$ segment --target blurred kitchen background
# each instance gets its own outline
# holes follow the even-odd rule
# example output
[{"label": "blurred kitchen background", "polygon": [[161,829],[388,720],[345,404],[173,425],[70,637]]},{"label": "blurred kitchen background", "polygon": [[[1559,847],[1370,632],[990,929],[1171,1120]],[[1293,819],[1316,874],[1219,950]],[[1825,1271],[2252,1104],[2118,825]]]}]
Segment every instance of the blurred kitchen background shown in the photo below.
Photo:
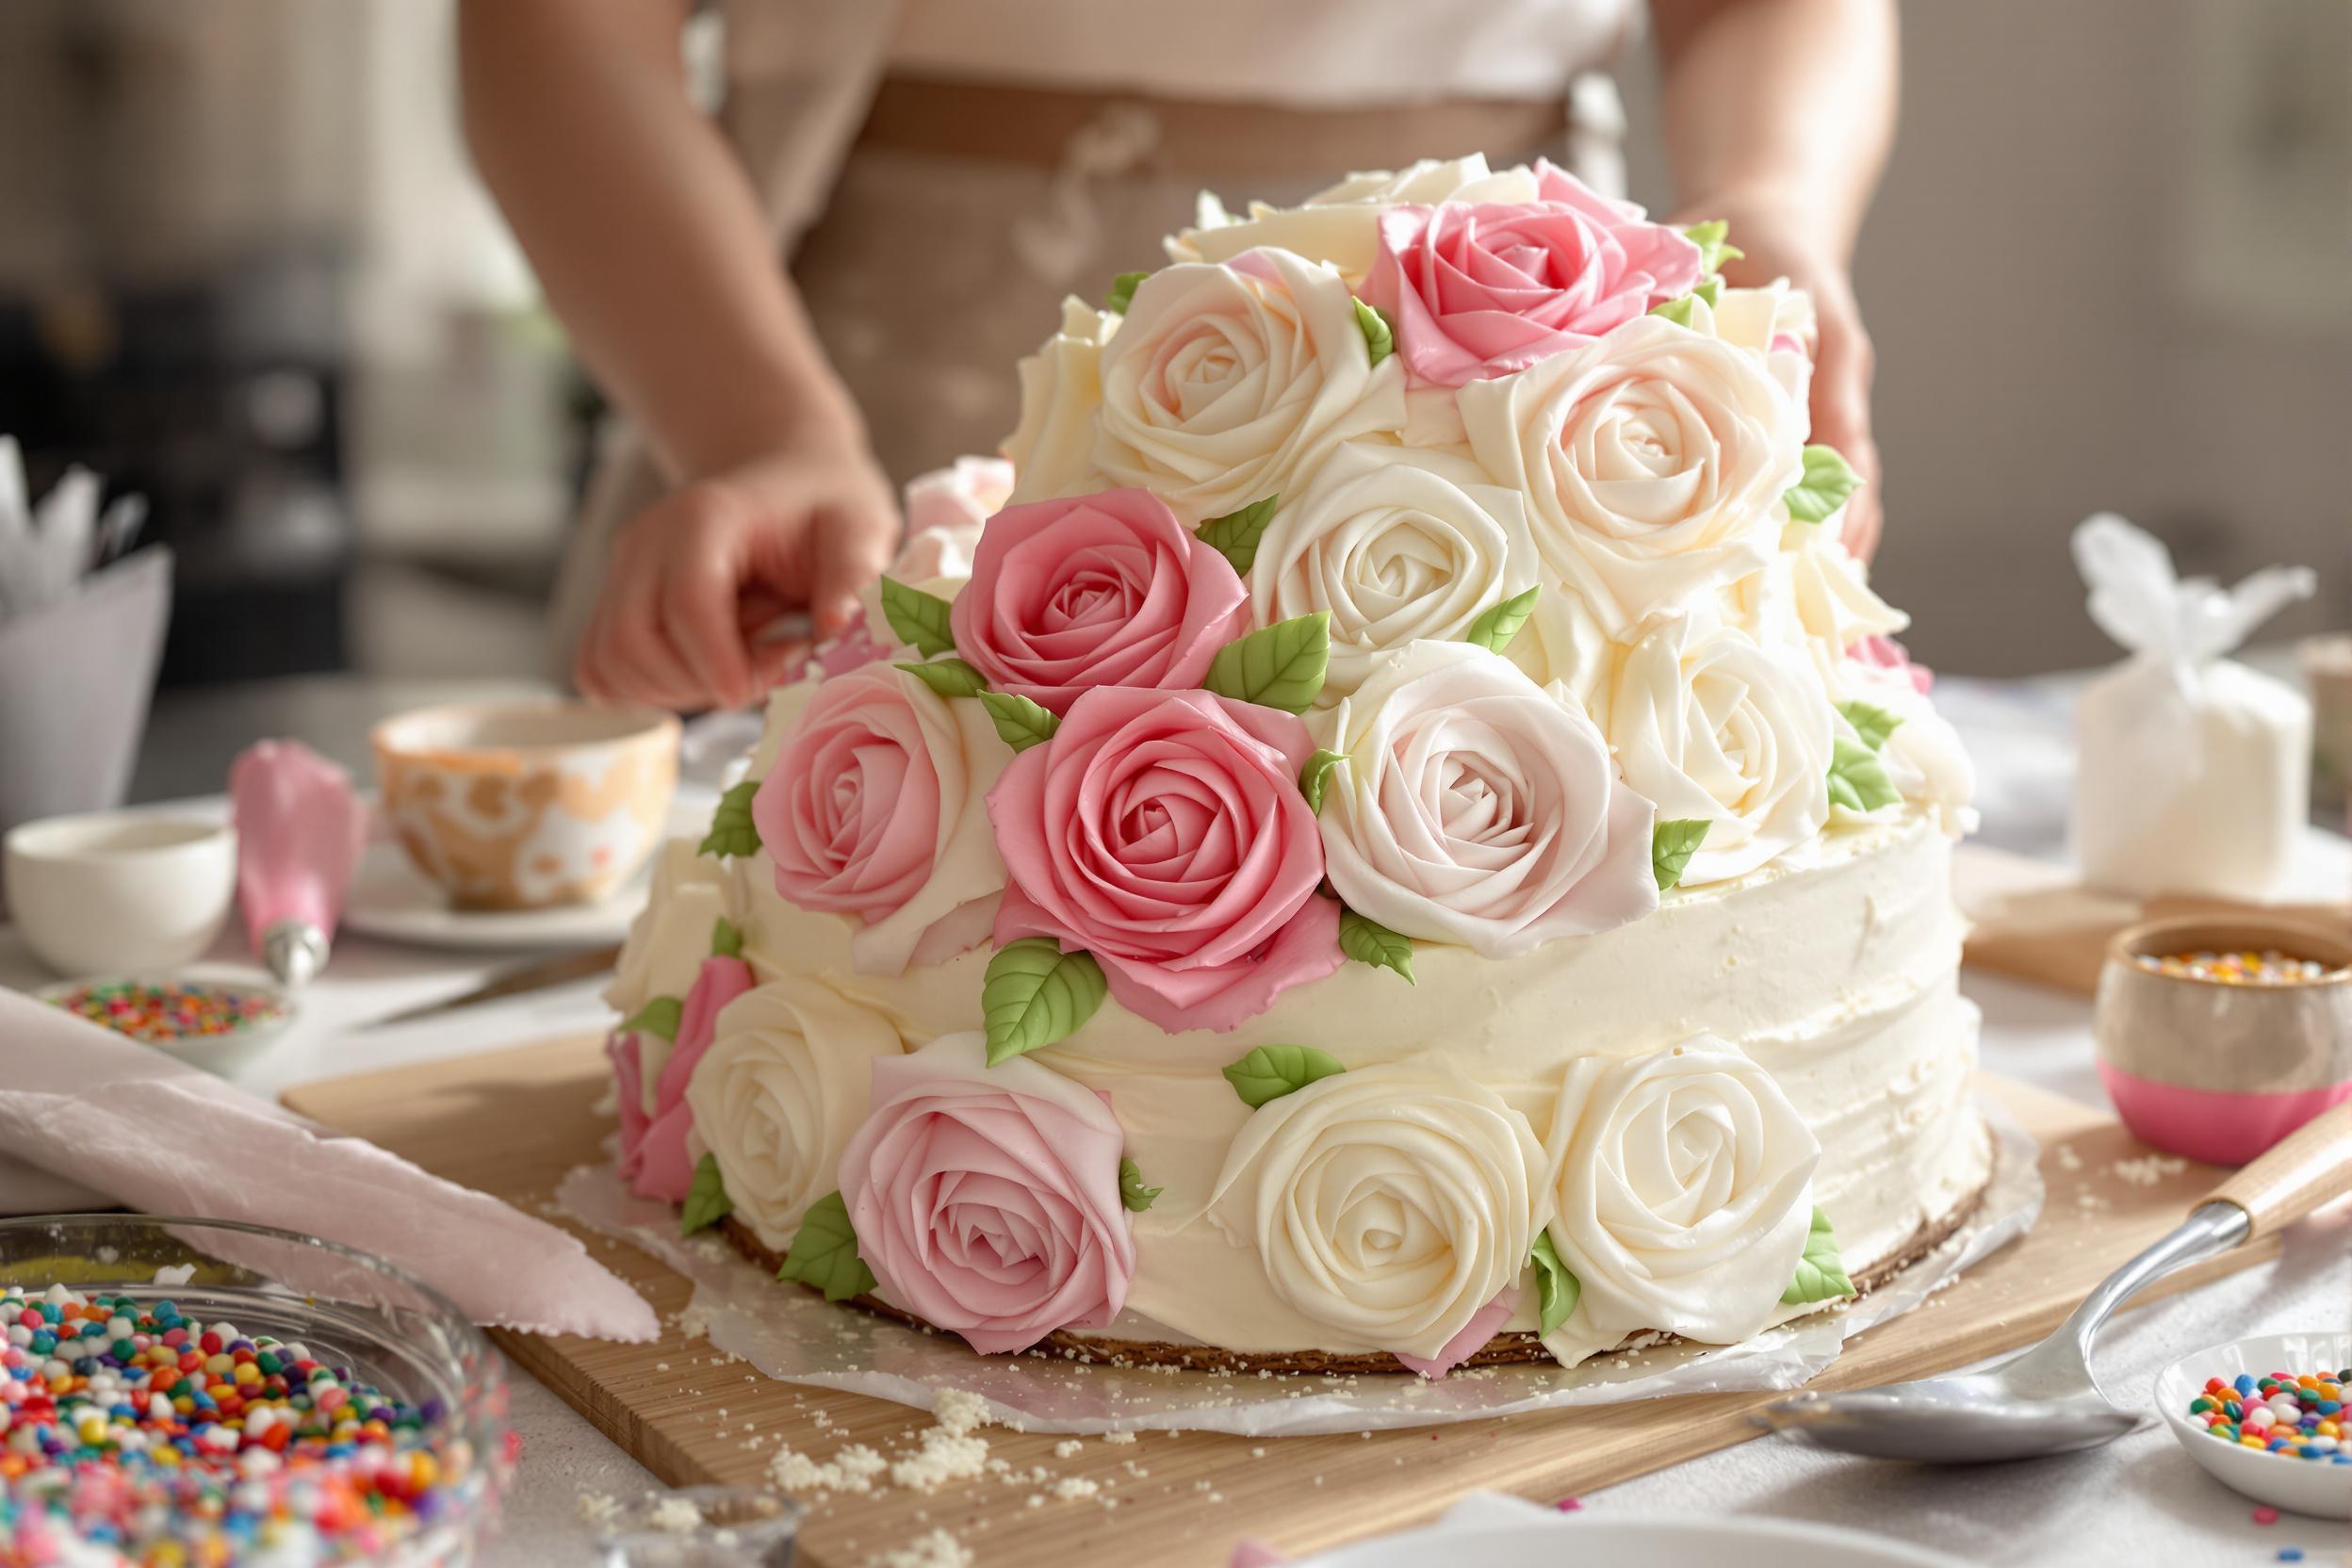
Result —
[{"label": "blurred kitchen background", "polygon": [[[179,551],[180,586],[162,678],[167,689],[337,670],[398,679],[540,677],[554,669],[540,624],[597,406],[468,166],[456,125],[449,0],[11,0],[0,8],[0,428],[24,439],[37,489],[75,460],[152,498],[151,531]],[[2185,568],[2230,578],[2281,560],[2319,568],[2321,596],[2266,629],[2269,639],[2352,624],[2352,7],[2340,0],[1984,0],[1906,8],[1903,131],[1858,261],[1858,286],[1880,355],[1878,417],[1891,521],[1877,580],[1915,615],[1914,651],[1939,668],[1994,677],[2105,662],[2115,652],[2087,623],[2065,538],[2087,512],[2116,509],[2165,537]],[[1658,208],[1673,204],[1655,141],[1651,62],[1639,53],[1625,69],[1634,193]]]}]

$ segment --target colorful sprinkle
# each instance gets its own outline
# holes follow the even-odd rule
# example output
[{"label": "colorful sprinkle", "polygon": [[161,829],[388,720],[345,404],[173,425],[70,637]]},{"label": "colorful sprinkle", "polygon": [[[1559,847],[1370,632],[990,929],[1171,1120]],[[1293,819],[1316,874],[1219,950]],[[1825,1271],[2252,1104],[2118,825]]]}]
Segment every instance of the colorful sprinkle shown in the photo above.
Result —
[{"label": "colorful sprinkle", "polygon": [[2185,1408],[2188,1420],[2217,1439],[2293,1460],[2352,1465],[2352,1448],[2345,1442],[2344,1386],[2352,1380],[2352,1369],[2298,1373],[2279,1371],[2262,1376],[2242,1373],[2231,1379],[2209,1378]]},{"label": "colorful sprinkle", "polygon": [[167,1046],[183,1039],[221,1036],[276,1021],[285,1016],[284,1004],[270,993],[226,984],[189,981],[156,985],[136,982],[115,982],[80,986],[51,998],[55,1005],[146,1044]]},{"label": "colorful sprinkle", "polygon": [[172,1299],[79,1294],[60,1283],[28,1296],[20,1285],[0,1292],[0,1564],[79,1562],[76,1542],[109,1548],[107,1560],[155,1568],[232,1568],[246,1561],[370,1561],[461,1519],[490,1479],[437,1399],[413,1407],[357,1380],[350,1367],[322,1364],[303,1346],[188,1318]]},{"label": "colorful sprinkle", "polygon": [[2133,954],[2135,965],[2150,972],[2230,985],[2276,986],[2325,979],[2345,972],[2318,961],[2295,957],[2276,949],[2260,952],[2186,952],[2167,955]]}]

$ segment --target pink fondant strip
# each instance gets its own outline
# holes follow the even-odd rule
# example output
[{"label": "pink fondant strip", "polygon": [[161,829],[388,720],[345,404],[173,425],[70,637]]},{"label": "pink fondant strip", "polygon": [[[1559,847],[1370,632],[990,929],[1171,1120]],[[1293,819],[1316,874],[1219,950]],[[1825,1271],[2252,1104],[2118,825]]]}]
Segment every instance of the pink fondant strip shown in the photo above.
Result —
[{"label": "pink fondant strip", "polygon": [[2126,1126],[2138,1137],[2156,1148],[2211,1164],[2241,1165],[2254,1158],[2323,1112],[2352,1098],[2352,1081],[2317,1088],[2287,1092],[2249,1093],[2187,1088],[2142,1079],[2101,1060],[2097,1064],[2100,1078]]},{"label": "pink fondant strip", "polygon": [[1399,1363],[1427,1379],[1438,1380],[1485,1346],[1510,1316],[1512,1307],[1509,1290],[1480,1310],[1441,1349],[1435,1358],[1422,1358],[1400,1351],[1391,1352]]}]

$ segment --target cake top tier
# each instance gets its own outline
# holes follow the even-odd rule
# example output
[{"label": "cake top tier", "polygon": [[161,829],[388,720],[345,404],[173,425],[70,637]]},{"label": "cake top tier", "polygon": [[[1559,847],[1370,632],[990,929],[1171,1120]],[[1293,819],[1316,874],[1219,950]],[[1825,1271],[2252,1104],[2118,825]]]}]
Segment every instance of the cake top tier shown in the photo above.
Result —
[{"label": "cake top tier", "polygon": [[1668,889],[1740,877],[1842,825],[1925,804],[1963,826],[1968,763],[1891,635],[1904,626],[1838,537],[1857,476],[1838,451],[1807,441],[1814,313],[1784,281],[1736,288],[1720,269],[1740,256],[1721,222],[1669,228],[1545,163],[1496,172],[1477,157],[1352,177],[1298,207],[1231,214],[1206,196],[1198,226],[1168,238],[1169,265],[1112,281],[1100,306],[1070,299],[1056,332],[1020,368],[1021,416],[1000,461],[970,458],[909,489],[910,540],[858,628],[776,700],[735,831],[764,849],[781,897],[851,921],[858,966],[890,974],[990,941],[992,1044],[1033,1050],[1109,994],[1162,1028],[1232,1028],[1351,958],[1410,973],[1414,943],[1447,943],[1496,959],[1648,917]]}]

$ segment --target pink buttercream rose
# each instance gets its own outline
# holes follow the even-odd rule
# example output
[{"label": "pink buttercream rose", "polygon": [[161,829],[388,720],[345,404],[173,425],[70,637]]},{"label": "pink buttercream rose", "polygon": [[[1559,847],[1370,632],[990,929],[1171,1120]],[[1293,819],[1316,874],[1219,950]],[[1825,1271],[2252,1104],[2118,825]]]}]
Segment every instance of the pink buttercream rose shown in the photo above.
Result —
[{"label": "pink buttercream rose", "polygon": [[1138,488],[1010,506],[988,521],[982,532],[969,583],[954,601],[951,619],[958,655],[984,673],[993,688],[1026,697],[1057,713],[1066,712],[1083,689],[1106,686],[1179,688],[1198,686],[1219,646],[1245,632],[1247,589],[1227,558],[1187,531],[1161,498]]},{"label": "pink buttercream rose", "polygon": [[606,1042],[614,1069],[620,1117],[620,1174],[638,1196],[681,1203],[690,1194],[695,1159],[688,1140],[694,1125],[684,1094],[694,1070],[712,1041],[716,1018],[723,1007],[755,985],[749,967],[737,956],[707,957],[683,1004],[676,1039],[660,1071],[651,1116],[644,1110],[641,1044],[636,1031],[616,1031]]},{"label": "pink buttercream rose", "polygon": [[1314,746],[1296,716],[1200,692],[1096,688],[1080,696],[1051,739],[1018,755],[988,796],[988,809],[1009,880],[994,930],[998,942],[1043,935],[1095,956],[1121,1005],[1167,1030],[1229,1030],[1266,1008],[1282,990],[1337,968],[1337,905],[1315,895],[1325,866],[1318,825],[1297,782]]},{"label": "pink buttercream rose", "polygon": [[957,458],[952,466],[921,475],[905,485],[904,499],[907,538],[890,575],[906,580],[946,574],[937,569],[923,569],[917,552],[917,542],[929,534],[942,534],[953,540],[964,538],[968,530],[973,532],[1007,502],[1015,482],[1013,464],[1002,458],[967,456]]},{"label": "pink buttercream rose", "polygon": [[1911,661],[1906,648],[1893,638],[1881,634],[1870,634],[1856,641],[1847,650],[1849,657],[1865,665],[1892,672],[1908,681],[1915,691],[1923,695],[1931,694],[1935,679],[1933,671]]},{"label": "pink buttercream rose", "polygon": [[1119,1186],[1124,1135],[1102,1098],[1033,1061],[1019,1058],[988,1068],[982,1034],[947,1035],[911,1054],[876,1058],[872,1069],[871,1111],[841,1154],[837,1174],[861,1257],[890,1303],[961,1335],[982,1354],[1023,1350],[1062,1327],[1107,1327],[1122,1308],[1135,1265],[1135,1242]]},{"label": "pink buttercream rose", "polygon": [[1702,276],[1699,247],[1673,229],[1645,220],[1640,208],[1600,198],[1564,172],[1545,165],[1541,184],[1544,199],[1532,204],[1490,203],[1398,207],[1381,215],[1378,227],[1378,254],[1364,291],[1367,302],[1386,313],[1395,325],[1397,351],[1417,379],[1448,386],[1506,375],[1585,344],[1692,288]]}]

